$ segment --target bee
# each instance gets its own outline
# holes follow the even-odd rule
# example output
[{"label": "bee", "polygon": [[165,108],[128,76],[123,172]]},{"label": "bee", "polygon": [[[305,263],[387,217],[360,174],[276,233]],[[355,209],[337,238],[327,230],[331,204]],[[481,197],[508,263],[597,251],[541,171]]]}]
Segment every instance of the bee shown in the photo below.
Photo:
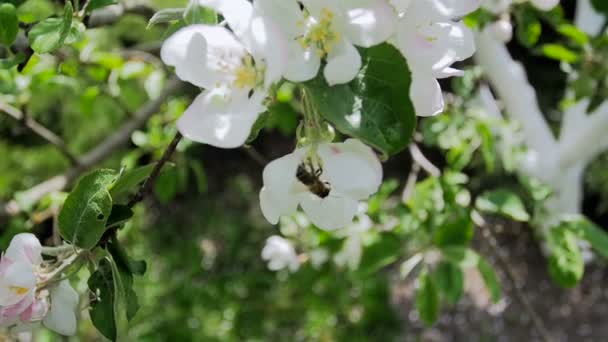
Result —
[{"label": "bee", "polygon": [[321,167],[315,169],[312,164],[312,163],[309,159],[308,162],[303,162],[299,164],[297,169],[296,176],[297,179],[308,188],[309,191],[317,196],[322,199],[328,196],[331,190],[330,184],[319,179],[323,171]]}]

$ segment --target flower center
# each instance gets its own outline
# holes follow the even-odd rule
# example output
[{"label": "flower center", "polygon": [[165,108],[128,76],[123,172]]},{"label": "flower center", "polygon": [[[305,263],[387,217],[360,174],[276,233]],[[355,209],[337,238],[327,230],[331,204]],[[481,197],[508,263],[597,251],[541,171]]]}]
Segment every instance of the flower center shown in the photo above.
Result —
[{"label": "flower center", "polygon": [[[326,8],[323,8],[321,14],[320,20],[310,26],[306,34],[305,34],[297,39],[303,49],[314,47],[319,57],[323,57],[330,53],[341,38],[340,32],[335,31],[333,25],[334,13]],[[307,16],[306,20],[311,20]]]},{"label": "flower center", "polygon": [[17,294],[17,295],[21,295],[26,294],[29,290],[28,288],[16,286],[10,286],[9,289],[11,291]]},{"label": "flower center", "polygon": [[235,79],[233,83],[235,87],[242,89],[254,88],[262,82],[263,76],[263,69],[257,68],[251,56],[247,54],[247,56],[243,58],[243,62],[235,71]]}]

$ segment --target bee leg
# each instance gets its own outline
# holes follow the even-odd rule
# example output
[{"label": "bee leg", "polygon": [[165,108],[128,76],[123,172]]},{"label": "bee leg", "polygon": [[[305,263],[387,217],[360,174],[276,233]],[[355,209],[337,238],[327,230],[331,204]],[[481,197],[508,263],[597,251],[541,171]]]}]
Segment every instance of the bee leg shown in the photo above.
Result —
[{"label": "bee leg", "polygon": [[314,171],[314,175],[317,177],[321,176],[323,172],[323,171],[322,167],[320,167]]}]

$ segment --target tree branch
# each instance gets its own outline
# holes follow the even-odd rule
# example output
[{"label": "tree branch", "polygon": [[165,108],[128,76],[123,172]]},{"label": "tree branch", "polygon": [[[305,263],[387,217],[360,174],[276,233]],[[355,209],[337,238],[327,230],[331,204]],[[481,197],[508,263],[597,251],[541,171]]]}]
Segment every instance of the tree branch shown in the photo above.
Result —
[{"label": "tree branch", "polygon": [[127,205],[130,209],[131,208],[143,199],[152,189],[154,185],[156,180],[159,175],[162,168],[169,160],[175,151],[179,142],[181,141],[182,137],[181,133],[177,132],[173,139],[164,152],[161,158],[157,162],[154,168],[147,179],[143,183],[140,187],[138,191],[130,200]]},{"label": "tree branch", "polygon": [[53,132],[29,117],[27,117],[18,109],[6,103],[0,102],[0,112],[3,112],[13,119],[19,122],[35,134],[54,146],[69,160],[72,165],[76,166],[80,164],[80,163],[75,154],[72,153],[62,139]]},{"label": "tree branch", "polygon": [[508,114],[521,123],[528,146],[533,149],[541,155],[546,156],[552,154],[556,146],[556,140],[544,118],[537,100],[535,91],[527,79],[525,71],[520,63],[513,60],[504,44],[496,40],[488,29],[476,33],[477,51],[474,59],[484,68],[488,79],[503,101]]},{"label": "tree branch", "polygon": [[[71,168],[64,173],[49,179],[31,188],[20,193],[20,198],[27,203],[36,203],[44,196],[52,192],[62,190],[71,182],[87,170],[111,156],[114,151],[129,142],[132,132],[144,125],[151,116],[156,113],[167,98],[175,93],[183,86],[182,82],[175,78],[170,80],[165,88],[159,97],[149,102],[133,115],[132,119],[126,122],[113,134],[106,139],[99,145],[81,157],[79,166]],[[13,200],[0,207],[0,219],[4,216],[13,216],[19,213],[22,209],[17,201]]]},{"label": "tree branch", "polygon": [[590,114],[585,113],[589,100],[584,100],[568,109],[565,117],[570,120],[564,121],[563,128],[565,135],[560,138],[559,161],[559,165],[564,168],[570,167],[578,162],[586,164],[606,148],[606,144],[604,142],[608,128],[608,101],[604,102],[594,113]]},{"label": "tree branch", "polygon": [[409,146],[409,150],[414,162],[427,172],[430,175],[436,177],[441,175],[441,171],[431,161],[426,158],[416,143],[411,143]]},{"label": "tree branch", "polygon": [[93,28],[105,26],[109,26],[117,22],[124,14],[137,14],[149,19],[154,15],[155,11],[153,8],[141,1],[128,1],[109,6],[93,11],[91,14],[86,20],[85,25],[86,23],[87,28]]}]

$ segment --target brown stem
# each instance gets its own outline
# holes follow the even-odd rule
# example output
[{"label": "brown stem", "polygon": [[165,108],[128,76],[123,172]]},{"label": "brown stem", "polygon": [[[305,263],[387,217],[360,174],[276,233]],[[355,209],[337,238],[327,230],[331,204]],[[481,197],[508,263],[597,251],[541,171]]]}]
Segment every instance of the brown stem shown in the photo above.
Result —
[{"label": "brown stem", "polygon": [[[174,94],[183,87],[184,83],[176,79],[171,79],[159,97],[149,102],[134,114],[130,120],[126,122],[113,134],[107,137],[103,142],[93,149],[80,157],[80,165],[72,168],[61,174],[47,180],[31,188],[21,192],[20,197],[27,203],[36,203],[43,197],[52,192],[61,190],[87,170],[105,160],[112,155],[115,151],[129,142],[132,132],[144,125],[153,114],[157,113],[162,104],[166,101],[168,97]],[[0,206],[0,222],[3,217],[16,215],[21,212],[22,208],[17,201],[13,200]]]},{"label": "brown stem", "polygon": [[29,117],[25,116],[23,112],[16,108],[0,101],[0,112],[3,112],[13,119],[21,123],[25,127],[35,134],[54,146],[69,160],[72,165],[76,166],[81,164],[75,154],[72,153],[62,139],[53,132],[41,124]]},{"label": "brown stem", "polygon": [[157,161],[155,166],[148,178],[143,182],[138,191],[130,200],[127,205],[130,209],[139,202],[151,191],[154,184],[159,175],[162,168],[169,160],[175,151],[179,142],[181,141],[182,137],[181,133],[177,132],[170,144],[166,148],[161,158]]}]

